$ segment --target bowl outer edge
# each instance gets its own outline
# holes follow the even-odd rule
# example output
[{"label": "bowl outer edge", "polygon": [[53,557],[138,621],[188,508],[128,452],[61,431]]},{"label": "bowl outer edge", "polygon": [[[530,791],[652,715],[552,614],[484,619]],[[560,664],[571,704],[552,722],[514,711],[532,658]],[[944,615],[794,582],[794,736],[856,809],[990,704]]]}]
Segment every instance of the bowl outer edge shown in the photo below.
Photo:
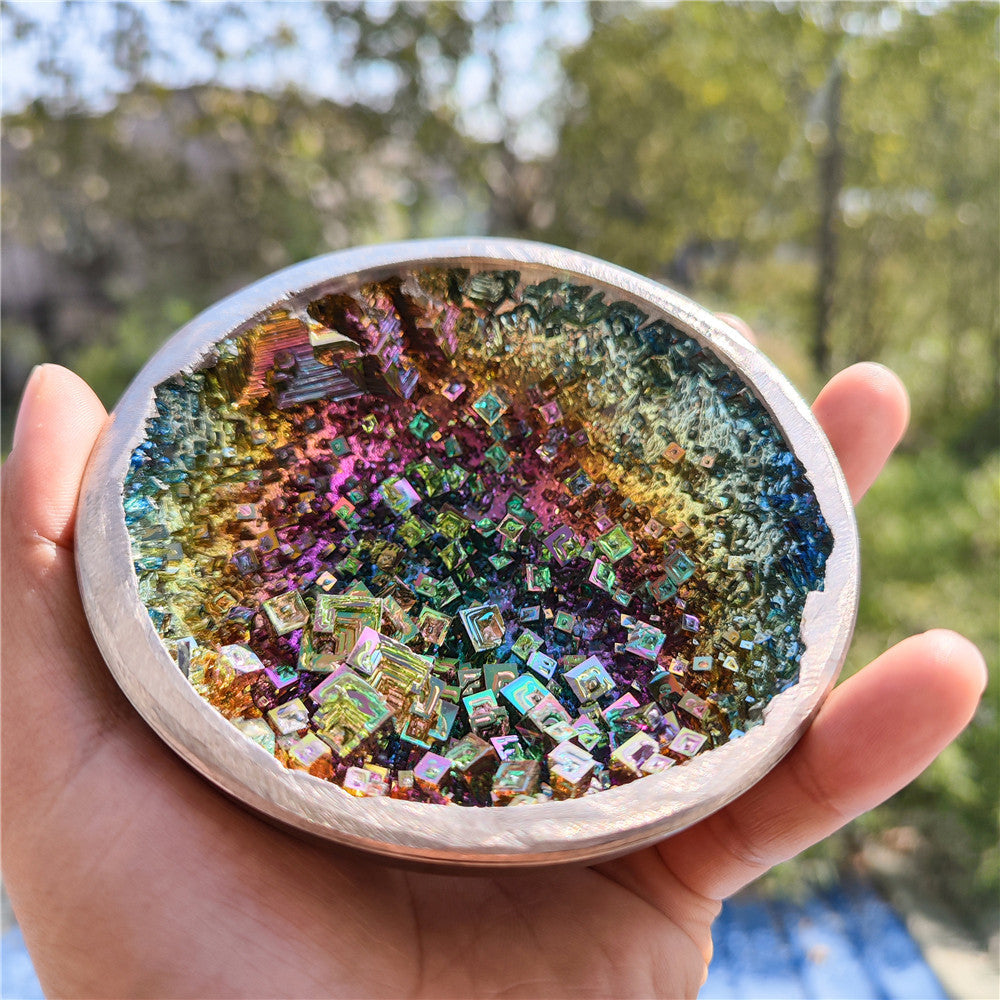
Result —
[{"label": "bowl outer edge", "polygon": [[[397,243],[338,252],[293,265],[224,299],[188,323],[157,352],[125,392],[89,459],[77,519],[77,569],[85,610],[107,664],[125,694],[158,735],[197,770],[238,799],[294,827],[356,847],[423,861],[482,866],[591,860],[651,843],[716,811],[760,779],[791,749],[833,684],[845,658],[857,612],[859,563],[857,532],[849,492],[833,451],[805,403],[771,362],[722,321],[677,292],[607,262],[556,247],[519,240],[464,238]],[[454,809],[388,799],[359,799],[302,772],[290,771],[246,738],[197,695],[177,669],[140,603],[121,503],[122,486],[132,449],[141,441],[157,383],[198,361],[213,344],[274,304],[308,297],[401,268],[452,261],[469,265],[507,265],[558,271],[607,285],[620,297],[654,306],[737,368],[770,412],[806,471],[835,540],[827,563],[824,590],[810,593],[802,619],[803,655],[799,683],[772,699],[763,725],[684,766],[582,799],[511,809]]]}]

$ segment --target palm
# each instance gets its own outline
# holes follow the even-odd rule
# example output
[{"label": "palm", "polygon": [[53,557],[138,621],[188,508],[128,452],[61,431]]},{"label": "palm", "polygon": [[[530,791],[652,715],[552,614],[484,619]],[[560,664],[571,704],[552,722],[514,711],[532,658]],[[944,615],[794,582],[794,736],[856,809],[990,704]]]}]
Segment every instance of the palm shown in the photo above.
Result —
[{"label": "palm", "polygon": [[[274,827],[220,794],[167,750],[136,715],[113,684],[91,639],[76,587],[71,548],[73,515],[83,462],[105,416],[86,386],[64,371],[47,367],[33,383],[4,478],[4,806],[4,873],[43,984],[49,993],[77,995],[262,996],[694,995],[703,979],[711,951],[710,926],[722,898],[776,862],[797,852],[910,780],[966,724],[981,688],[982,666],[974,647],[951,633],[929,633],[900,644],[834,693],[804,740],[770,776],[723,812],[658,846],[596,867],[551,868],[517,875],[471,876],[408,871]],[[842,460],[855,497],[865,491],[905,424],[905,399],[890,376],[871,366],[858,366],[830,384],[815,406]],[[879,707],[887,696],[896,699],[896,716],[887,723]]]}]

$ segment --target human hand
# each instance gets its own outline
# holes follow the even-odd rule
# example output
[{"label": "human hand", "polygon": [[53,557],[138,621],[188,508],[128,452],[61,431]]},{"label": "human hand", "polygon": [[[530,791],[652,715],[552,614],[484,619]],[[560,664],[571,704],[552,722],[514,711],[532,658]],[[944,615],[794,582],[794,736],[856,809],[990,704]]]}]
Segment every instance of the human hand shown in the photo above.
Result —
[{"label": "human hand", "polygon": [[[722,811],[654,847],[594,867],[556,867],[523,874],[455,875],[400,870],[372,857],[278,829],[226,797],[182,762],[146,726],[115,685],[94,643],[79,599],[72,552],[75,508],[84,466],[107,414],[87,385],[63,368],[43,366],[26,387],[11,457],[3,472],[3,872],[42,985],[49,996],[269,997],[374,996],[693,996],[703,982],[711,952],[710,928],[721,899],[880,802],[914,778],[969,722],[985,682],[985,664],[972,643],[948,631],[934,631],[905,640],[834,690],[799,744],[765,779]],[[877,365],[856,365],[832,379],[814,405],[857,501],[870,485],[905,428],[908,402],[896,377]]]}]

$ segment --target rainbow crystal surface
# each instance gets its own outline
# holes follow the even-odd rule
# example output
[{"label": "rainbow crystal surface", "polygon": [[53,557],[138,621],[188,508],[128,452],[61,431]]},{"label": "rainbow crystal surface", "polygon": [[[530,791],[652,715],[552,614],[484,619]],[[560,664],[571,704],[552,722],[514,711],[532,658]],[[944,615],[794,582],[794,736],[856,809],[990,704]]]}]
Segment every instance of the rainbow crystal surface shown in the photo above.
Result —
[{"label": "rainbow crystal surface", "polygon": [[562,276],[528,281],[516,271],[478,271],[420,268],[263,315],[246,331],[219,341],[198,366],[164,381],[124,482],[123,500],[141,598],[160,637],[195,690],[264,752],[358,796],[385,795],[431,803],[497,806],[579,797],[654,774],[721,746],[761,723],[768,701],[798,679],[803,608],[808,592],[821,589],[832,538],[805,472],[761,402],[728,363],[662,317]]}]

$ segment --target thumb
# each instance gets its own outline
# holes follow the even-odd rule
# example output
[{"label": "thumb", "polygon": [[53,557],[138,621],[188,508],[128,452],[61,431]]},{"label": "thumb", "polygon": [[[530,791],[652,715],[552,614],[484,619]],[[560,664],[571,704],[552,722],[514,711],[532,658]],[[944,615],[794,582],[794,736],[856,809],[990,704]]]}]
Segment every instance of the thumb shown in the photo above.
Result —
[{"label": "thumb", "polygon": [[20,786],[50,788],[71,767],[76,750],[122,701],[92,640],[78,593],[72,546],[78,496],[86,462],[107,416],[103,406],[87,384],[66,369],[45,364],[34,371],[25,389],[15,429],[12,453],[2,469],[2,618],[3,757],[5,790],[14,793]]},{"label": "thumb", "polygon": [[25,388],[15,428],[12,453],[3,470],[5,542],[19,544],[42,541],[71,548],[77,499],[87,459],[107,416],[103,405],[86,383],[68,370],[56,365],[41,365],[34,370]]}]

